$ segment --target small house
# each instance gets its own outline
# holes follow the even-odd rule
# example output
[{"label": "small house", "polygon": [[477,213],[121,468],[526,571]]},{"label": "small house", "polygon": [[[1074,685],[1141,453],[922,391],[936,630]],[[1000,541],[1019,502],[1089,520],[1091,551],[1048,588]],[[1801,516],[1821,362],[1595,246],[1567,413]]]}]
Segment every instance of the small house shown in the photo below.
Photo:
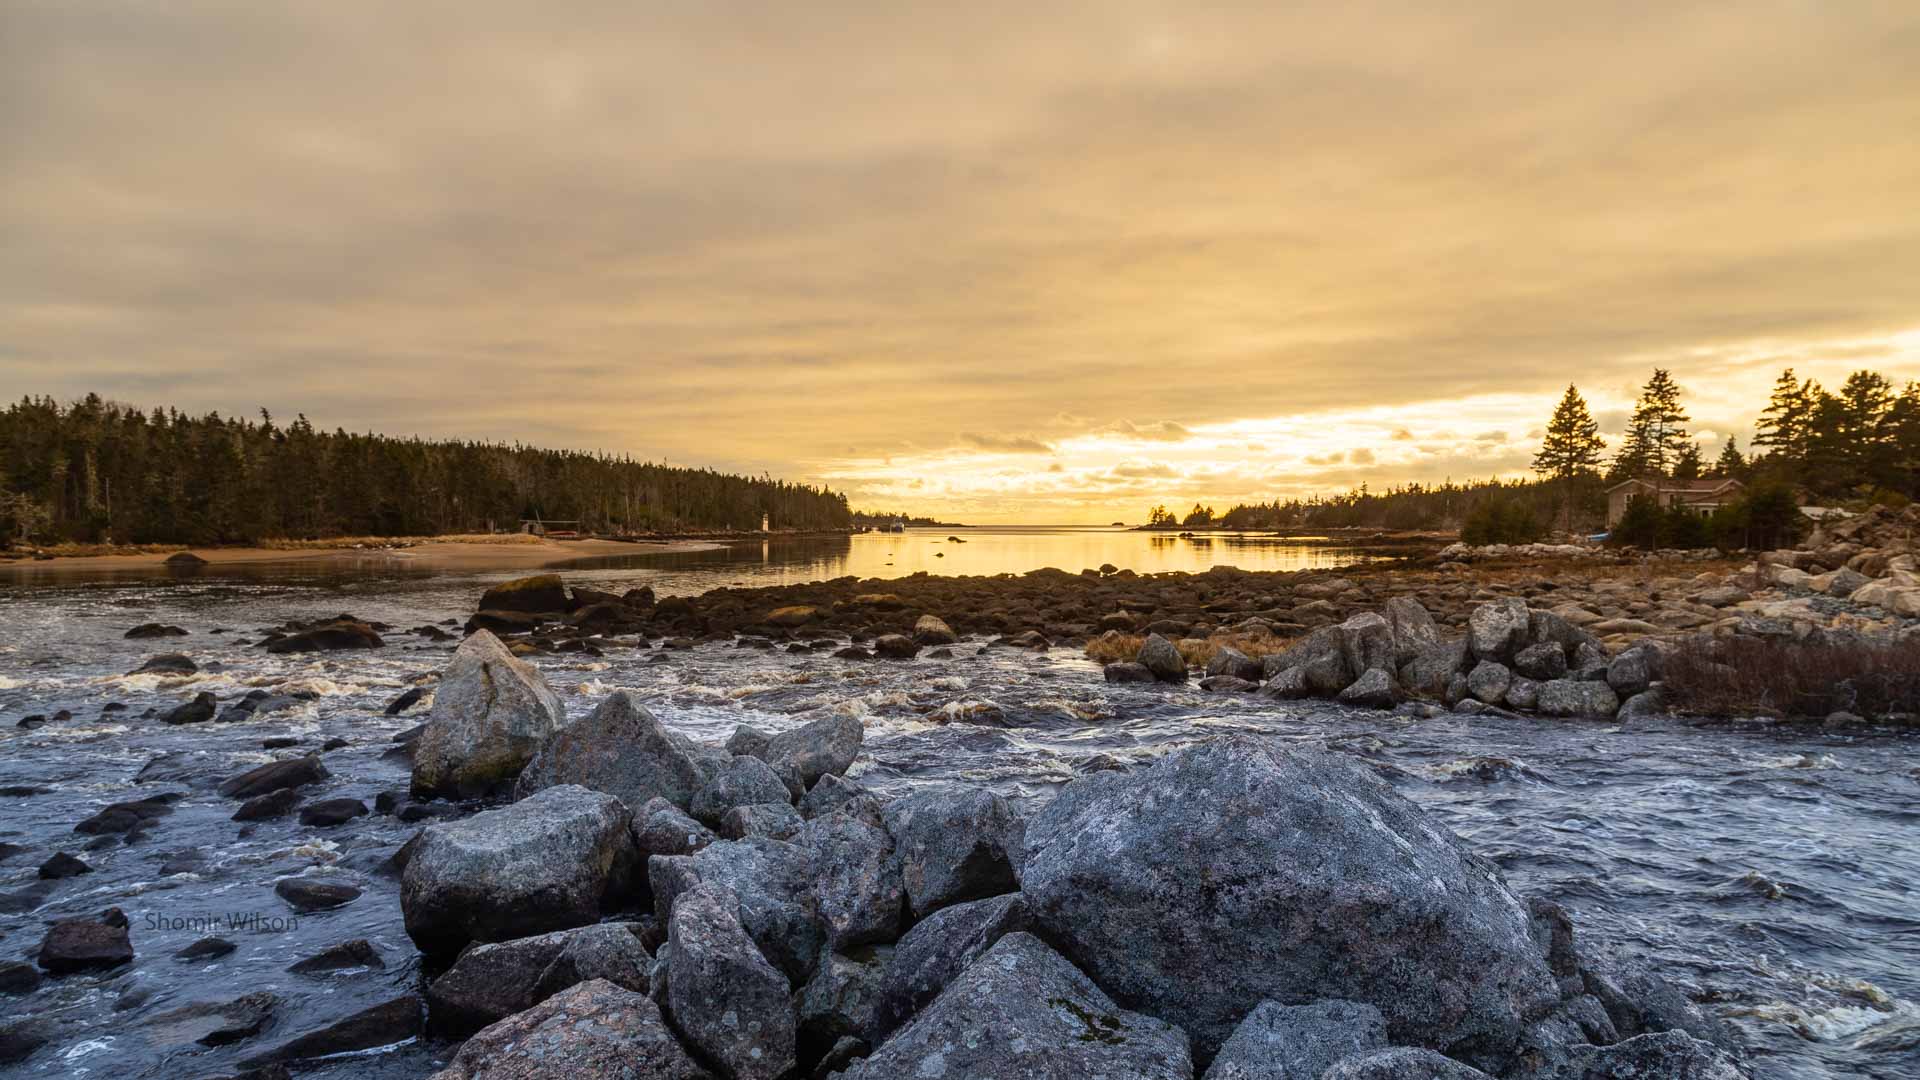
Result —
[{"label": "small house", "polygon": [[1746,486],[1740,481],[1730,477],[1711,477],[1688,481],[1631,479],[1608,488],[1607,526],[1610,530],[1623,516],[1630,501],[1637,496],[1649,496],[1662,508],[1680,506],[1704,515],[1716,510],[1737,498]]}]

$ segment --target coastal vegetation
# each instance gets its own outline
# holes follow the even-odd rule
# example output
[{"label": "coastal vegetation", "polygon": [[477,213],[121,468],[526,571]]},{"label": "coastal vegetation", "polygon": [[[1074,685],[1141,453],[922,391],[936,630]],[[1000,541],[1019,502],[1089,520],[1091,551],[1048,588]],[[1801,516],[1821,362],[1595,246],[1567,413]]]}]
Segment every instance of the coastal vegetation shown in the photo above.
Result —
[{"label": "coastal vegetation", "polygon": [[842,529],[852,524],[846,497],[830,490],[759,477],[641,462],[623,456],[473,441],[433,440],[319,430],[303,415],[283,425],[263,409],[258,420],[135,408],[92,395],[65,406],[50,398],[25,398],[0,412],[0,546],[23,542],[207,544],[368,536],[395,537],[515,531],[525,519],[570,523],[565,527],[598,532],[758,529],[764,520],[776,529]]}]

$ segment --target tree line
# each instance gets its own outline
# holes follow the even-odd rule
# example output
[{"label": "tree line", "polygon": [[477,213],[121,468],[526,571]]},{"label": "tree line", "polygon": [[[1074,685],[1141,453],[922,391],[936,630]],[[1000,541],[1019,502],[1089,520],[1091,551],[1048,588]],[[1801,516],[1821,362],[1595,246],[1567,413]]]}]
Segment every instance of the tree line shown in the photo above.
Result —
[{"label": "tree line", "polygon": [[349,536],[410,536],[516,530],[523,519],[572,522],[582,532],[758,529],[764,518],[775,530],[848,528],[852,517],[844,494],[800,484],[635,461],[623,456],[481,442],[400,438],[317,429],[303,416],[281,425],[263,408],[258,420],[135,408],[92,396],[64,406],[52,399],[27,397],[0,412],[0,544],[59,541],[210,544]]},{"label": "tree line", "polygon": [[1748,544],[1777,542],[1799,525],[1799,503],[1814,502],[1850,507],[1879,503],[1901,505],[1920,497],[1920,382],[1898,388],[1879,372],[1855,371],[1835,393],[1787,369],[1777,380],[1746,453],[1729,433],[1710,460],[1690,430],[1683,390],[1667,370],[1656,369],[1645,384],[1612,455],[1580,390],[1570,384],[1553,411],[1532,466],[1535,478],[1403,485],[1374,493],[1365,484],[1345,494],[1236,505],[1220,515],[1201,505],[1183,519],[1157,506],[1149,523],[1243,529],[1367,527],[1406,530],[1460,527],[1468,542],[1511,542],[1540,537],[1554,525],[1573,532],[1597,529],[1606,523],[1606,489],[1632,478],[1665,485],[1726,477],[1742,481],[1746,493],[1712,520],[1690,511],[1669,514],[1661,507],[1630,508],[1632,519],[1623,522],[1629,541],[1644,546],[1671,540],[1671,546],[1695,546],[1693,541]]}]

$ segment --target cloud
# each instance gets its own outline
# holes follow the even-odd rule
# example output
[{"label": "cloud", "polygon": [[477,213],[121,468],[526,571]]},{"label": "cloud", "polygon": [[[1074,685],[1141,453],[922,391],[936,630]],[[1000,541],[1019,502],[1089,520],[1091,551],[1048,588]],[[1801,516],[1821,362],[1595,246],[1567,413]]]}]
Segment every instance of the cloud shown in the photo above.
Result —
[{"label": "cloud", "polygon": [[1351,451],[1348,456],[1349,462],[1354,465],[1367,466],[1375,464],[1376,458],[1373,450],[1363,447]]},{"label": "cloud", "polygon": [[1143,425],[1120,419],[1105,429],[1111,433],[1142,440],[1175,442],[1184,441],[1193,437],[1193,432],[1181,424],[1168,420],[1163,420]]},{"label": "cloud", "polygon": [[1170,466],[1159,464],[1122,464],[1112,468],[1109,474],[1117,478],[1130,479],[1170,479],[1179,477],[1179,473]]},{"label": "cloud", "polygon": [[961,442],[978,449],[1006,453],[1051,453],[1054,449],[1052,445],[1030,437],[997,435],[972,432],[960,432]]}]

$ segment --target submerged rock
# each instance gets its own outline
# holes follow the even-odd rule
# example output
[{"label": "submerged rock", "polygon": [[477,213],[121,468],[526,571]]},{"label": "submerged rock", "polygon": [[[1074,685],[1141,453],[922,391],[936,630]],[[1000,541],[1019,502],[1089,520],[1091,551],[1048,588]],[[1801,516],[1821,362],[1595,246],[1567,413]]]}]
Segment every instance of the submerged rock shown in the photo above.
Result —
[{"label": "submerged rock", "polygon": [[461,644],[439,684],[425,727],[413,746],[412,793],[417,797],[472,798],[507,788],[553,732],[565,722],[565,708],[537,669],[513,656],[490,632],[478,631]]},{"label": "submerged rock", "polygon": [[855,761],[863,743],[865,731],[861,721],[851,716],[831,715],[768,738],[763,747],[752,755],[767,762],[779,775],[796,774],[804,788],[810,788],[826,776],[843,776]]}]

